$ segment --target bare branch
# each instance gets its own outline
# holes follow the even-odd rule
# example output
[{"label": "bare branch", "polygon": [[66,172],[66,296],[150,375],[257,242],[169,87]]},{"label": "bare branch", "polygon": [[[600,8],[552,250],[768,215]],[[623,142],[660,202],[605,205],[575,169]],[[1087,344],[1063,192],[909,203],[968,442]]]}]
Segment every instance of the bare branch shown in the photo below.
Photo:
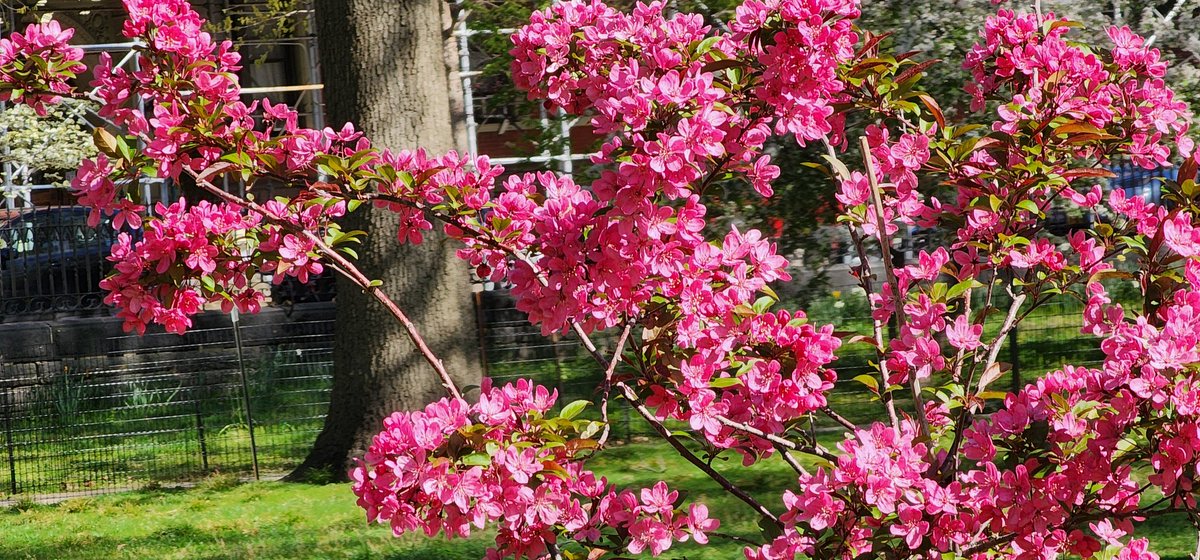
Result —
[{"label": "bare branch", "polygon": [[1022,293],[1014,296],[1007,316],[995,338],[990,349],[984,366],[983,373],[980,377],[977,391],[982,392],[993,379],[989,379],[989,370],[996,362],[1006,336],[1012,329],[1015,325],[1019,310],[1026,298],[1026,294]]},{"label": "bare branch", "polygon": [[604,425],[602,433],[598,441],[599,446],[604,446],[608,439],[611,431],[611,427],[609,423],[608,407],[610,395],[612,387],[612,379],[616,367],[621,360],[625,345],[632,330],[633,322],[627,323],[618,340],[616,348],[606,370],[604,381],[601,408],[602,421]]}]

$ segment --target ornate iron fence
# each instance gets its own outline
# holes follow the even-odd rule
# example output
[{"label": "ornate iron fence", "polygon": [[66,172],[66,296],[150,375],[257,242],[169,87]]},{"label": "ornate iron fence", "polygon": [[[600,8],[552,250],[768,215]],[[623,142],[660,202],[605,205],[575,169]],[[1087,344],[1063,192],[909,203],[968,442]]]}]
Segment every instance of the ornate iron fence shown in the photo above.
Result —
[{"label": "ornate iron fence", "polygon": [[0,315],[9,320],[28,316],[100,308],[103,300],[98,283],[112,270],[107,258],[118,234],[107,220],[98,227],[88,225],[88,209],[77,206],[58,206],[11,212],[0,218]]}]

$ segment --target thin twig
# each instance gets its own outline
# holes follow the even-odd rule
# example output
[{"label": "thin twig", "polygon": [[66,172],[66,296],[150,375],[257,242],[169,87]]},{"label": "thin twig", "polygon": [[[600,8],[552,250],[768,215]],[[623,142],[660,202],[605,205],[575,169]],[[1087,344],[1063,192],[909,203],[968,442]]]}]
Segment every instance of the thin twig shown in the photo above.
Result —
[{"label": "thin twig", "polygon": [[851,432],[857,432],[858,426],[836,412],[830,406],[821,407],[821,412]]},{"label": "thin twig", "polygon": [[614,352],[605,373],[601,406],[602,423],[604,424],[601,435],[597,441],[599,447],[603,447],[606,443],[611,431],[611,427],[609,423],[608,407],[610,395],[612,387],[612,380],[617,364],[621,361],[624,348],[632,329],[634,321],[630,321],[626,325],[619,338]]},{"label": "thin twig", "polygon": [[993,379],[988,379],[988,371],[996,362],[1006,336],[1016,323],[1018,312],[1021,306],[1027,297],[1024,292],[1013,297],[1010,309],[1007,316],[990,349],[984,366],[983,373],[979,380],[978,392],[982,392]]},{"label": "thin twig", "polygon": [[776,448],[783,460],[798,474],[804,477],[808,477],[809,475],[808,471],[791,455],[789,451],[781,446],[776,446]]},{"label": "thin twig", "polygon": [[682,457],[706,474],[728,492],[750,506],[761,515],[779,528],[783,527],[777,516],[751,496],[698,457],[681,442],[678,438],[674,437],[661,421],[644,405],[633,388],[626,384],[618,382],[616,386],[623,391],[625,398],[636,411],[651,425],[653,429],[675,449]]},{"label": "thin twig", "polygon": [[[891,391],[887,390],[889,376],[885,356],[886,348],[881,321],[872,317],[873,334],[879,367],[882,390],[880,394],[893,429],[899,430],[899,419]],[[873,293],[869,261],[862,238],[852,225],[848,223],[847,228],[859,258],[861,267],[858,274],[859,283],[867,295]],[[822,139],[828,156],[831,160],[837,160],[837,154],[827,135]],[[847,181],[851,178],[837,171],[836,166],[831,166],[832,171],[840,181]]]},{"label": "thin twig", "polygon": [[[892,392],[888,390],[890,377],[886,359],[887,344],[884,338],[882,321],[872,316],[872,323],[873,338],[877,357],[882,389],[880,393],[890,420],[893,429],[899,430],[899,419],[896,409]],[[862,268],[859,273],[860,284],[867,294],[873,293],[873,287],[870,278],[872,273],[868,261],[862,238],[853,227],[848,225],[848,229],[860,259]]]},{"label": "thin twig", "polygon": [[771,442],[774,446],[810,454],[828,460],[836,460],[837,456],[827,450],[823,447],[815,443],[811,448],[807,448],[787,439],[763,431],[747,424],[735,421],[724,416],[719,415],[715,418],[722,424],[734,429]]},{"label": "thin twig", "polygon": [[[882,259],[887,279],[891,286],[893,294],[893,302],[898,328],[902,328],[906,324],[903,307],[903,296],[892,264],[890,238],[887,232],[881,191],[868,140],[865,136],[860,138],[860,142],[875,212]],[[914,373],[908,377],[914,403],[915,416],[919,423],[921,435],[928,436],[930,432],[923,401],[921,385],[918,376]]]}]

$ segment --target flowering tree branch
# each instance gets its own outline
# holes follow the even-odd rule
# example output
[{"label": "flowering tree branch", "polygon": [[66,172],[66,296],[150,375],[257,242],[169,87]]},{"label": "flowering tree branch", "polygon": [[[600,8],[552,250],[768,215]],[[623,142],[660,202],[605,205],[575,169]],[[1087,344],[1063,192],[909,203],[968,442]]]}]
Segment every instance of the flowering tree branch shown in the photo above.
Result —
[{"label": "flowering tree branch", "polygon": [[[893,301],[897,303],[895,309],[896,322],[901,325],[905,325],[905,317],[903,306],[899,304],[903,299],[898,280],[894,268],[891,255],[892,245],[886,221],[880,186],[871,153],[871,145],[867,138],[860,138],[868,184],[875,214],[881,257],[887,282],[893,291]],[[926,415],[919,376],[913,375],[909,380],[913,402],[914,413],[919,423],[921,436],[929,436],[929,427]]]},{"label": "flowering tree branch", "polygon": [[[1200,458],[1200,220],[1188,109],[1160,79],[1167,68],[1147,42],[1123,27],[1106,30],[1111,46],[1087,46],[1066,37],[1074,23],[1000,8],[965,61],[974,109],[995,119],[982,130],[950,122],[918,81],[932,62],[884,51],[881,37],[856,27],[856,2],[746,2],[720,30],[652,3],[626,14],[597,2],[562,2],[537,13],[513,36],[514,81],[553,110],[590,121],[596,135],[609,139],[596,159],[600,176],[587,187],[550,173],[509,176],[486,159],[378,149],[353,128],[305,130],[289,106],[241,102],[232,47],[202,32],[203,21],[183,0],[127,0],[126,36],[145,45],[145,67],[129,72],[102,56],[90,88],[115,133],[96,133],[98,156],[83,163],[72,186],[97,225],[105,215],[119,228],[142,226],[142,237],[121,235],[113,250],[114,273],[102,283],[127,329],[184,332],[208,303],[253,313],[264,296],[249,285],[260,271],[303,281],[331,266],[378,299],[400,321],[446,386],[448,397],[419,410],[391,415],[353,475],[355,492],[370,521],[389,523],[397,534],[417,530],[463,538],[473,528],[496,527],[495,557],[556,558],[661,553],[684,539],[704,544],[719,524],[701,503],[686,503],[664,482],[636,490],[615,488],[585,465],[607,441],[609,392],[614,387],[669,446],[766,520],[764,533],[746,543],[747,559],[964,556],[976,558],[1077,556],[1151,560],[1146,541],[1129,537],[1140,518],[1196,510],[1192,474]],[[367,204],[399,215],[399,243],[420,243],[435,223],[464,246],[459,254],[480,277],[511,282],[518,307],[546,333],[573,333],[603,372],[599,421],[580,416],[590,400],[557,405],[558,393],[523,379],[498,388],[485,381],[476,402],[467,402],[401,309],[353,266],[353,246],[365,232],[342,231],[337,219]],[[878,374],[838,380],[838,347],[862,338],[815,323],[801,310],[780,310],[771,283],[788,278],[787,261],[761,232],[732,228],[715,237],[706,206],[717,183],[769,197],[779,172],[765,146],[772,135],[824,142],[843,223],[862,262],[857,273],[871,305]],[[991,390],[1006,333],[1055,296],[1080,300],[1082,333],[1102,339],[1103,362],[1087,367],[1064,366],[1006,394]],[[82,54],[58,24],[37,24],[0,42],[0,97],[40,109],[74,95]],[[779,453],[797,477],[775,509],[740,488],[672,431],[678,425],[709,454],[738,453],[747,466]],[[1095,185],[1117,157],[1150,169],[1168,164],[1184,161],[1166,189],[1171,209]],[[132,190],[140,180],[190,177],[220,202],[160,204],[149,213]],[[829,401],[837,383],[859,383],[884,402],[887,419],[856,425]],[[955,239],[904,264],[891,261],[891,234],[900,228],[941,228]],[[224,192],[210,179],[223,175],[244,181],[273,180],[296,187],[297,195],[262,202]],[[1108,216],[1105,223],[1061,237],[1045,232],[1045,214],[1060,205]],[[1137,278],[1144,305],[1129,313],[1107,293],[1105,278]],[[842,163],[848,117],[867,124],[861,136],[864,170],[852,171]],[[843,432],[835,451],[798,430],[821,412]],[[616,351],[607,357],[589,337],[601,329],[620,329]],[[640,328],[636,367],[616,375],[630,337]],[[879,239],[884,270],[875,283],[864,243]],[[893,394],[908,385],[914,410],[897,411]],[[981,340],[989,315],[1003,316],[995,339]],[[994,290],[1000,277],[1013,279],[1006,300]],[[804,467],[791,453],[811,454],[819,466]],[[1150,490],[1165,498],[1141,507]]]},{"label": "flowering tree branch", "polygon": [[295,234],[300,235],[311,242],[322,257],[335,265],[338,271],[382,304],[388,311],[404,328],[407,335],[422,356],[437,374],[448,394],[455,400],[463,400],[462,394],[441,361],[433,352],[420,334],[415,324],[384,291],[380,289],[381,284],[372,280],[363,274],[355,265],[326,243],[324,239],[307,229],[298,226],[283,217],[274,214],[253,201],[239,197],[213,184],[209,179],[231,166],[225,165],[212,167],[202,172],[186,171],[195,179],[196,185],[206,192],[219,198],[230,204],[246,208],[258,214],[263,218]]}]

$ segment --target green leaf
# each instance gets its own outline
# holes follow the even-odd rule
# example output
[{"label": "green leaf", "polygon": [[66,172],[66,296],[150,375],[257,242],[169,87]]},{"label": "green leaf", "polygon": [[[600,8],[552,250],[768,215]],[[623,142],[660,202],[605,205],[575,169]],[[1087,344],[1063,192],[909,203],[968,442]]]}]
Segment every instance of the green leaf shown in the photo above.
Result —
[{"label": "green leaf", "polygon": [[752,308],[756,313],[761,314],[766,313],[776,301],[776,299],[770,296],[762,296],[753,304]]},{"label": "green leaf", "polygon": [[875,377],[867,374],[861,374],[853,378],[853,379],[865,385],[873,392],[878,393],[879,383]]},{"label": "green leaf", "polygon": [[591,404],[591,401],[585,400],[576,400],[563,407],[558,416],[560,418],[567,419],[571,419],[575,417],[584,410],[587,406]]},{"label": "green leaf", "polygon": [[947,283],[939,282],[932,285],[930,292],[930,298],[935,301],[946,301],[947,287]]},{"label": "green leaf", "polygon": [[[947,299],[950,300],[955,298],[965,293],[969,289],[976,286],[978,283],[973,277],[956,284],[949,289],[946,295]],[[983,287],[980,283],[978,287]]]},{"label": "green leaf", "polygon": [[829,163],[834,172],[835,179],[842,180],[850,177],[851,174],[848,168],[838,158],[828,155],[821,156]]},{"label": "green leaf", "polygon": [[709,383],[710,388],[725,388],[742,384],[741,378],[733,377],[713,378]]},{"label": "green leaf", "polygon": [[998,211],[1004,202],[998,196],[994,194],[990,194],[988,200],[989,208],[994,212]]},{"label": "green leaf", "polygon": [[698,43],[694,51],[696,55],[701,55],[708,53],[722,38],[721,36],[711,36]]},{"label": "green leaf", "polygon": [[1017,205],[1017,208],[1026,210],[1035,215],[1041,216],[1041,211],[1035,202],[1029,199],[1025,199],[1020,201]]},{"label": "green leaf", "polygon": [[462,457],[461,462],[465,465],[470,466],[487,467],[491,465],[491,459],[488,454],[476,452],[463,457]]}]

